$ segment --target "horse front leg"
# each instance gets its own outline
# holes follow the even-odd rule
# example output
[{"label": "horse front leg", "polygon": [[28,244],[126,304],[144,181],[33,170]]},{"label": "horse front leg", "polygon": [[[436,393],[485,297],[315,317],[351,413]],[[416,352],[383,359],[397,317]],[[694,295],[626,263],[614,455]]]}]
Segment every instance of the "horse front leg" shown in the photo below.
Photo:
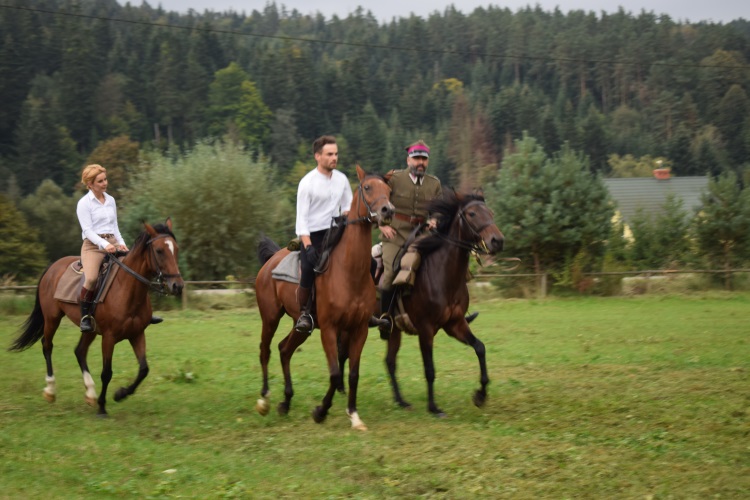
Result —
[{"label": "horse front leg", "polygon": [[106,404],[106,397],[108,386],[112,378],[112,363],[114,347],[115,343],[111,333],[105,333],[102,334],[102,363],[103,365],[101,375],[102,388],[97,401],[98,403],[98,416],[103,417],[107,417]]},{"label": "horse front leg", "polygon": [[438,417],[442,418],[447,415],[436,405],[434,395],[434,388],[435,372],[433,354],[433,344],[434,332],[422,333],[424,330],[420,330],[419,338],[420,344],[420,349],[422,356],[425,376],[427,384],[428,394],[428,411]]},{"label": "horse front leg", "polygon": [[95,387],[95,383],[89,369],[87,362],[87,356],[89,348],[96,336],[96,332],[92,332],[88,333],[83,333],[74,351],[77,360],[82,373],[84,388],[85,386],[85,400],[88,405],[94,407],[97,401],[97,397]]},{"label": "horse front leg", "polygon": [[397,369],[397,355],[400,349],[402,337],[402,332],[398,328],[394,328],[388,340],[385,362],[387,368],[395,402],[402,408],[411,409],[411,404],[404,400],[402,397],[396,375]]},{"label": "horse front leg", "polygon": [[149,368],[146,357],[146,341],[144,331],[129,340],[139,365],[139,369],[136,378],[130,386],[126,387],[122,387],[117,390],[114,397],[115,402],[119,402],[123,400],[134,393],[140,384],[147,376],[149,372]]},{"label": "horse front leg", "polygon": [[[347,413],[351,421],[352,429],[366,431],[367,427],[360,418],[357,411],[357,397],[361,354],[368,334],[367,325],[364,325],[349,342],[350,347],[349,352],[349,389]],[[340,365],[343,372],[343,364]],[[343,373],[340,378],[343,379]]]},{"label": "horse front leg", "polygon": [[322,401],[322,404],[314,409],[312,413],[313,418],[316,423],[321,423],[326,419],[328,412],[332,405],[333,398],[338,387],[342,385],[341,377],[342,377],[338,361],[336,332],[329,329],[325,330],[321,327],[321,339],[324,351],[325,352],[329,370],[329,387]]},{"label": "horse front leg", "polygon": [[477,338],[472,333],[468,324],[462,319],[457,326],[446,327],[445,330],[448,334],[464,344],[471,346],[474,350],[478,360],[480,369],[480,388],[475,391],[472,400],[475,406],[481,407],[485,404],[487,397],[487,386],[489,383],[486,361],[486,349],[484,344]]}]

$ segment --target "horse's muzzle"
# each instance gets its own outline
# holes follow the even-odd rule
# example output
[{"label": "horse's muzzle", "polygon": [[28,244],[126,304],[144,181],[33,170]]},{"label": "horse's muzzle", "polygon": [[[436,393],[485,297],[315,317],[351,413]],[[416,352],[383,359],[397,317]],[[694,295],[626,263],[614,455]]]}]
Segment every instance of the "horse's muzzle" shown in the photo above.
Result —
[{"label": "horse's muzzle", "polygon": [[504,246],[504,237],[500,236],[500,237],[493,235],[488,242],[486,242],[489,252],[489,253],[493,255],[502,251]]},{"label": "horse's muzzle", "polygon": [[170,295],[181,296],[184,287],[184,283],[181,279],[170,282],[165,283],[165,287]]},{"label": "horse's muzzle", "polygon": [[392,221],[393,217],[395,213],[395,207],[389,202],[382,206],[377,213],[377,222],[379,226],[390,225]]}]

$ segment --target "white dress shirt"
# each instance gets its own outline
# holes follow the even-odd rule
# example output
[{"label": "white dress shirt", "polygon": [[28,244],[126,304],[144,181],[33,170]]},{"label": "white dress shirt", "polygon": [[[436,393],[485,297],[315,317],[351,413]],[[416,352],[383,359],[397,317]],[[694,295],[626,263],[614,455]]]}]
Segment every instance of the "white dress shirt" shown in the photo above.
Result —
[{"label": "white dress shirt", "polygon": [[90,189],[78,202],[76,211],[78,219],[82,229],[82,239],[87,239],[98,246],[103,249],[111,243],[98,235],[103,234],[113,234],[119,244],[125,245],[124,240],[119,230],[117,219],[117,209],[115,199],[105,192],[104,195],[105,199],[104,204],[100,202]]},{"label": "white dress shirt", "polygon": [[309,235],[313,232],[328,229],[331,225],[331,219],[350,209],[353,198],[352,190],[346,175],[337,170],[331,170],[331,177],[319,172],[317,168],[305,174],[299,184],[297,195],[297,207],[296,232],[297,236]]}]

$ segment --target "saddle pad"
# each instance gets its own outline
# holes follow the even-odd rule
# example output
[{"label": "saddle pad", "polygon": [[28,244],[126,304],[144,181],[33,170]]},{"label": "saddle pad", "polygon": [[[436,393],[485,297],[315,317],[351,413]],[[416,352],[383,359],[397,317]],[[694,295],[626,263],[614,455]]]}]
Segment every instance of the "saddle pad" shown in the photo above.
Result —
[{"label": "saddle pad", "polygon": [[271,272],[273,278],[279,280],[287,281],[293,283],[299,283],[300,275],[299,251],[294,251],[285,256]]},{"label": "saddle pad", "polygon": [[[83,281],[83,273],[81,269],[80,261],[75,261],[67,267],[65,271],[59,280],[53,298],[62,302],[71,303],[78,303],[80,300],[80,294]],[[114,278],[119,270],[119,266],[115,266],[111,271],[105,284],[101,295],[98,302],[104,302],[105,298]]]}]

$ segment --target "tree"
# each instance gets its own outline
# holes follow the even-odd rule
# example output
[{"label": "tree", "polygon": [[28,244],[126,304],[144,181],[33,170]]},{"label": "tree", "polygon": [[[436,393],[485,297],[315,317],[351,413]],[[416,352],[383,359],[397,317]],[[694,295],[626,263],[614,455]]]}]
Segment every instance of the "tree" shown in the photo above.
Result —
[{"label": "tree", "polygon": [[[698,247],[710,265],[729,270],[746,262],[750,244],[750,189],[741,189],[736,175],[732,172],[726,172],[708,183],[708,192],[702,196],[702,205],[694,220],[693,230]],[[731,288],[731,275],[727,272],[725,285]]]},{"label": "tree", "polygon": [[121,135],[100,143],[91,153],[87,159],[85,164],[99,164],[106,168],[109,184],[107,192],[119,200],[119,194],[127,189],[131,179],[137,171],[139,159],[139,143],[132,141],[127,135]]},{"label": "tree", "polygon": [[22,283],[31,282],[37,279],[46,266],[46,260],[43,247],[40,243],[38,238],[39,234],[37,229],[29,225],[23,215],[4,195],[0,193],[0,276],[5,280],[9,278],[16,280]]},{"label": "tree", "polygon": [[633,242],[630,251],[631,256],[630,261],[637,269],[658,269],[677,266],[685,263],[689,250],[688,232],[690,224],[690,219],[684,209],[682,200],[670,194],[659,213],[650,215],[642,210],[638,211],[631,224]]},{"label": "tree", "polygon": [[39,239],[46,249],[46,261],[53,262],[64,256],[80,254],[82,238],[81,229],[76,214],[76,207],[80,195],[67,196],[60,187],[51,180],[47,179],[37,188],[35,192],[22,200],[19,207],[29,224],[39,231]]},{"label": "tree", "polygon": [[178,242],[183,249],[180,266],[185,275],[198,280],[224,279],[228,275],[243,276],[260,267],[254,256],[258,237],[262,232],[281,240],[294,235],[293,209],[274,182],[270,169],[265,164],[253,162],[247,153],[236,147],[219,143],[212,145],[200,144],[193,150],[173,159],[159,156],[151,160],[149,167],[133,181],[131,192],[135,195],[121,218],[121,229],[127,241],[140,231],[142,221],[157,222],[172,217]]},{"label": "tree", "polygon": [[588,163],[583,157],[566,146],[552,158],[548,158],[535,139],[526,135],[522,140],[516,141],[514,153],[506,152],[498,179],[488,197],[495,211],[497,224],[506,235],[507,253],[521,258],[526,268],[538,273],[563,273],[579,254],[586,254],[585,268],[592,268],[603,253],[614,213],[606,188],[600,179],[588,172]]}]

